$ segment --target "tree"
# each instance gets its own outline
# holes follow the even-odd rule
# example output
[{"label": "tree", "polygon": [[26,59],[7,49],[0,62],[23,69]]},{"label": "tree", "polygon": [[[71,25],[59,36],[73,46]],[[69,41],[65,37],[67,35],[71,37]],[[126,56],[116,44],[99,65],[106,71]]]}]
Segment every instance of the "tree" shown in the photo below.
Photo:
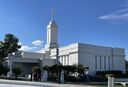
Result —
[{"label": "tree", "polygon": [[4,58],[6,58],[7,54],[5,51],[5,49],[4,42],[2,41],[0,41],[0,64],[3,64]]},{"label": "tree", "polygon": [[10,70],[9,66],[0,64],[0,75],[4,75],[7,76],[7,74]]},{"label": "tree", "polygon": [[20,75],[22,72],[22,68],[20,66],[16,65],[16,66],[12,68],[12,72],[14,73],[16,80],[19,74]]},{"label": "tree", "polygon": [[18,45],[18,43],[19,41],[17,37],[16,37],[12,34],[6,34],[3,41],[0,41],[0,62],[2,65],[5,60],[5,58],[9,55],[7,54],[12,54],[14,52],[18,51],[18,49],[22,46]]}]

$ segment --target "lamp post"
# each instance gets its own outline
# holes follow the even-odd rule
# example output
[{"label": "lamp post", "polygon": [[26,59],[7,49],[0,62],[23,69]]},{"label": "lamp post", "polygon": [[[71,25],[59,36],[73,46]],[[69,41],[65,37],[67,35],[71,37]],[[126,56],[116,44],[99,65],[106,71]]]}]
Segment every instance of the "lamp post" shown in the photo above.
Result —
[{"label": "lamp post", "polygon": [[57,62],[58,74],[58,82],[60,85],[60,73],[59,60],[59,49],[57,47],[56,52],[56,56]]}]

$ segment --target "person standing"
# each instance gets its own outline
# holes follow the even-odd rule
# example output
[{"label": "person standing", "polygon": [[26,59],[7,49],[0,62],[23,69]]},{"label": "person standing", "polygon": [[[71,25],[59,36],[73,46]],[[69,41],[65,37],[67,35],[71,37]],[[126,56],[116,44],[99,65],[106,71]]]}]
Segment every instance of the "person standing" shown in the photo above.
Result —
[{"label": "person standing", "polygon": [[60,77],[61,83],[62,83],[66,82],[64,80],[64,71],[62,69],[61,74],[61,79]]},{"label": "person standing", "polygon": [[84,72],[84,76],[86,81],[88,82],[89,80],[89,73],[88,69],[85,69]]}]

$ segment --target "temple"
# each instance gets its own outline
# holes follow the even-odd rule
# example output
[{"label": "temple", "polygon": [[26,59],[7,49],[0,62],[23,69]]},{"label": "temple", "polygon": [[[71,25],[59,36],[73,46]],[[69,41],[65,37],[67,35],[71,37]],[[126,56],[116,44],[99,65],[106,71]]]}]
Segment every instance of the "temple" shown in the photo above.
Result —
[{"label": "temple", "polygon": [[18,65],[22,66],[23,70],[22,76],[29,74],[32,72],[32,67],[36,65],[46,66],[45,65],[51,66],[58,63],[58,62],[65,66],[66,65],[72,65],[77,64],[75,65],[81,64],[81,65],[89,67],[89,74],[91,75],[95,75],[96,71],[100,71],[115,70],[119,70],[123,72],[125,72],[125,50],[122,48],[116,48],[103,46],[91,45],[93,44],[77,43],[70,44],[68,45],[63,47],[59,47],[58,40],[58,27],[54,19],[55,14],[53,9],[51,15],[51,19],[49,22],[47,26],[47,42],[41,53],[30,52],[20,51],[16,52],[14,56],[10,55],[8,58],[8,64],[11,70],[10,71],[8,74],[11,75],[12,73],[12,67],[16,66],[14,65]]}]

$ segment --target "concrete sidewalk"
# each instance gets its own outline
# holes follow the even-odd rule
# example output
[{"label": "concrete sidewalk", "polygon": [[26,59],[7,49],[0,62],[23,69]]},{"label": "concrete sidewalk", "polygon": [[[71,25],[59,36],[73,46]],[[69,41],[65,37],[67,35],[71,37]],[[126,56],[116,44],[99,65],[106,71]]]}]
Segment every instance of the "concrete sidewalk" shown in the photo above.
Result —
[{"label": "concrete sidewalk", "polygon": [[[37,82],[25,81],[11,80],[6,80],[0,79],[0,87],[9,87],[11,86],[3,86],[5,85],[13,85],[11,87],[21,87],[19,86],[26,87],[86,87],[84,86],[89,87],[97,87],[99,86],[94,86],[87,84],[79,84],[81,83],[77,84],[69,83],[65,84],[61,84],[49,82]],[[1,85],[2,85],[2,86],[1,86]]]}]

